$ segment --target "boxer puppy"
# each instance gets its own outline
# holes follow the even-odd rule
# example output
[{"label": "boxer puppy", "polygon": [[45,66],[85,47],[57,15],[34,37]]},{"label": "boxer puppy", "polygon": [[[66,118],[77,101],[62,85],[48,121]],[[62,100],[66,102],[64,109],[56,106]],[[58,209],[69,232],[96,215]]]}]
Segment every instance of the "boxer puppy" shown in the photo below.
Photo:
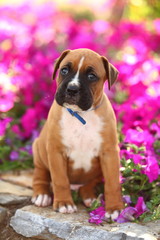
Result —
[{"label": "boxer puppy", "polygon": [[56,62],[53,75],[54,79],[59,68],[57,80],[57,92],[53,103],[49,112],[48,118],[38,138],[34,141],[33,148],[34,166],[35,164],[33,184],[34,195],[31,201],[38,206],[47,206],[51,204],[51,200],[50,181],[52,184],[52,189],[54,194],[53,209],[62,213],[72,213],[78,211],[74,203],[71,195],[70,184],[79,184],[83,185],[79,189],[79,193],[85,205],[89,208],[96,197],[95,188],[104,178],[104,189],[106,216],[113,220],[118,217],[119,211],[124,207],[121,195],[121,189],[119,179],[119,166],[120,162],[118,141],[116,127],[116,121],[114,113],[110,103],[103,90],[105,81],[107,78],[109,90],[117,78],[118,73],[117,69],[103,56],[101,56],[95,52],[88,49],[79,49],[75,50],[67,50],[63,52]]}]

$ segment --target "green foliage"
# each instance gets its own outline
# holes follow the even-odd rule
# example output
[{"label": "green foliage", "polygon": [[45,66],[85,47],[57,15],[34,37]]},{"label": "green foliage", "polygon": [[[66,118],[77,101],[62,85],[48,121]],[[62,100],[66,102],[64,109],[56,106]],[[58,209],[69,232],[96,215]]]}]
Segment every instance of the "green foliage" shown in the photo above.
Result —
[{"label": "green foliage", "polygon": [[149,183],[148,178],[145,174],[144,175],[142,170],[143,170],[141,165],[135,165],[133,161],[132,160],[128,160],[122,159],[121,163],[122,165],[121,170],[122,174],[125,179],[122,185],[122,190],[124,195],[130,195],[133,203],[136,203],[137,197],[138,196],[144,196],[144,198],[146,201],[151,199],[154,198],[159,191],[159,187],[157,183],[155,181],[151,183]]},{"label": "green foliage", "polygon": [[82,202],[82,200],[79,195],[78,192],[79,191],[76,191],[72,190],[71,192],[73,200],[75,204],[78,204]]},{"label": "green foliage", "polygon": [[89,208],[87,208],[87,211],[90,212],[96,209],[101,206],[101,203],[98,198],[91,204],[93,205]]},{"label": "green foliage", "polygon": [[[27,146],[31,146],[31,142],[29,141],[22,141],[16,134],[11,131],[11,125],[9,129],[7,129],[7,139],[3,138],[1,139],[0,140],[0,172],[4,172],[12,170],[24,169],[33,168],[33,160],[31,152],[30,153],[27,149]],[[18,159],[12,160],[10,158],[10,154],[13,152],[11,151],[15,151],[17,153],[18,157]],[[9,139],[9,145],[6,140]]]},{"label": "green foliage", "polygon": [[0,159],[6,159],[8,155],[9,155],[11,150],[10,146],[6,146],[0,145]]},{"label": "green foliage", "polygon": [[17,160],[13,162],[4,160],[4,162],[3,160],[0,166],[0,172],[4,172],[12,170],[19,170],[33,168],[33,161],[32,159],[28,159],[24,161],[21,161]]},{"label": "green foliage", "polygon": [[160,194],[158,194],[151,199],[151,200],[146,203],[146,204],[148,208],[148,212],[145,212],[145,213],[141,215],[139,220],[145,222],[147,222],[160,219]]},{"label": "green foliage", "polygon": [[125,101],[128,97],[127,93],[123,91],[119,92],[116,93],[114,98],[115,102],[120,103],[118,104],[122,104],[124,101],[125,103]]},{"label": "green foliage", "polygon": [[160,1],[158,0],[151,1],[149,0],[141,0],[133,1],[135,0],[130,0],[128,5],[127,6],[125,10],[125,17],[131,20],[132,21],[140,21],[148,19],[152,19],[159,18],[160,16]]},{"label": "green foliage", "polygon": [[160,155],[160,140],[156,140],[154,143],[154,147],[156,154]]}]

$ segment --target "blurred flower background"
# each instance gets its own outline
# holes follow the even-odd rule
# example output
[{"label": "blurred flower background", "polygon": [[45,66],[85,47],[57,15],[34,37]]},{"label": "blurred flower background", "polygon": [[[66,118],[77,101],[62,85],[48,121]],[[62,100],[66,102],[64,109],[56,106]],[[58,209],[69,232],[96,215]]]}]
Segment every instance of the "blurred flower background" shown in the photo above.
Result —
[{"label": "blurred flower background", "polygon": [[[107,57],[110,61],[120,72],[118,80],[112,90],[108,92],[106,83],[105,90],[113,105],[118,121],[118,128],[121,152],[121,178],[123,195],[130,198],[130,203],[126,202],[127,207],[120,217],[119,222],[134,220],[138,217],[142,221],[154,220],[160,218],[160,133],[160,30],[160,2],[156,0],[111,0],[87,1],[83,0],[31,1],[12,1],[0,0],[0,7],[0,171],[29,168],[33,166],[31,144],[38,135],[52,103],[56,89],[56,83],[52,79],[53,66],[55,60],[63,50],[83,47],[92,49]],[[90,221],[99,224],[105,221],[103,205],[101,202],[95,205],[101,211],[92,212]]]}]

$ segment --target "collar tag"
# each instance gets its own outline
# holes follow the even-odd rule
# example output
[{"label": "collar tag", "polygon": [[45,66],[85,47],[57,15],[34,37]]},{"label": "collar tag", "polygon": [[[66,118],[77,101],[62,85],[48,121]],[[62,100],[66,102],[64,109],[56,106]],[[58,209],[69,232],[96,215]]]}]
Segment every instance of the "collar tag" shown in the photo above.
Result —
[{"label": "collar tag", "polygon": [[69,108],[66,108],[70,114],[78,119],[81,123],[85,125],[86,123],[86,122],[78,113],[74,111]]}]

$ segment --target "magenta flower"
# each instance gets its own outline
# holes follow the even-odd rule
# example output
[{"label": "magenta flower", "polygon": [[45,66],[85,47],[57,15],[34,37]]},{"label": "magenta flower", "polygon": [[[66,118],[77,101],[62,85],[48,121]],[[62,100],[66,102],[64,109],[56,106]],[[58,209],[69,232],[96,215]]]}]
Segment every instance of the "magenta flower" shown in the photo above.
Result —
[{"label": "magenta flower", "polygon": [[126,133],[125,140],[127,142],[137,144],[139,146],[141,146],[141,144],[144,144],[146,140],[146,136],[145,136],[146,134],[145,133],[147,132],[143,131],[138,131],[134,129],[128,129]]},{"label": "magenta flower", "polygon": [[105,217],[105,208],[102,206],[101,206],[89,213],[90,216],[89,221],[90,223],[94,223],[97,224],[97,225],[102,223]]},{"label": "magenta flower", "polygon": [[122,211],[116,220],[116,222],[121,223],[132,221],[133,221],[145,212],[148,211],[148,210],[144,202],[144,201],[143,197],[139,197],[135,206],[136,207],[127,207],[123,210]]},{"label": "magenta flower", "polygon": [[148,209],[145,204],[143,197],[139,197],[135,206],[135,208],[137,211],[137,213],[135,213],[135,217],[137,218],[145,212],[149,210]]},{"label": "magenta flower", "polygon": [[28,109],[21,119],[21,123],[24,130],[23,135],[23,136],[28,137],[31,135],[32,131],[36,128],[37,124],[38,117],[36,112],[33,108],[29,108],[31,109]]},{"label": "magenta flower", "polygon": [[13,108],[14,104],[15,95],[10,91],[9,91],[6,93],[2,93],[0,89],[0,96],[1,94],[0,99],[0,111],[2,112],[6,112]]},{"label": "magenta flower", "polygon": [[135,164],[141,164],[145,163],[145,156],[138,154],[133,154],[133,160]]},{"label": "magenta flower", "polygon": [[150,128],[151,132],[155,135],[158,137],[156,138],[160,138],[160,126],[157,125],[159,124],[153,123]]},{"label": "magenta flower", "polygon": [[130,222],[128,221],[133,221],[135,220],[134,215],[138,212],[136,211],[138,210],[133,207],[128,207],[123,210],[122,211],[116,220],[116,222],[121,223]]},{"label": "magenta flower", "polygon": [[148,177],[149,178],[149,182],[152,182],[158,178],[159,172],[159,166],[157,161],[154,156],[149,156],[145,159],[147,159],[147,165],[145,169],[145,173]]}]

